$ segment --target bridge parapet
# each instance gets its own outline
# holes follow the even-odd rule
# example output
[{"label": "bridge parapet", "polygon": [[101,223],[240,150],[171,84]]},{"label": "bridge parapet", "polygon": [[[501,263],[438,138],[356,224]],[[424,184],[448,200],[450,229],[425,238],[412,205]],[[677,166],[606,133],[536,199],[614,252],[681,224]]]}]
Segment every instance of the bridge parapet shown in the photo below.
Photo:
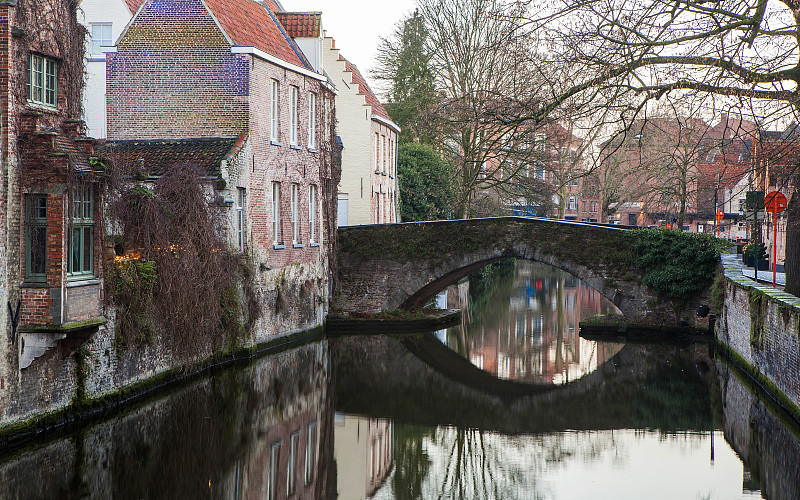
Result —
[{"label": "bridge parapet", "polygon": [[522,217],[495,218],[347,227],[339,228],[338,277],[333,308],[346,312],[367,313],[419,308],[443,288],[486,264],[508,258],[519,258],[545,263],[561,269],[579,278],[608,298],[618,307],[630,322],[645,324],[676,324],[680,318],[681,309],[670,301],[663,300],[642,284],[643,273],[635,264],[634,245],[637,239],[633,233],[619,228]]}]

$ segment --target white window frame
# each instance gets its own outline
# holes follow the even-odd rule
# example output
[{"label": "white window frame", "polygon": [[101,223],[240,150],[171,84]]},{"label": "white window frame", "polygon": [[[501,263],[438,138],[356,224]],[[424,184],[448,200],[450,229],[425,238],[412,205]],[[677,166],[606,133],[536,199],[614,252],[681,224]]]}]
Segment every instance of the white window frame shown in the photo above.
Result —
[{"label": "white window frame", "polygon": [[317,239],[317,198],[317,186],[313,184],[309,186],[309,203],[308,201],[309,209],[309,243],[315,243]]},{"label": "white window frame", "polygon": [[297,146],[299,141],[299,127],[298,114],[299,94],[299,90],[296,86],[291,86],[291,106],[290,129],[290,144]]},{"label": "white window frame", "polygon": [[279,441],[272,444],[270,450],[270,460],[268,482],[268,500],[274,500],[277,498],[277,481],[281,442]]},{"label": "white window frame", "polygon": [[113,46],[112,31],[112,23],[90,23],[90,53],[92,57],[105,57],[101,47],[109,46]]},{"label": "white window frame", "polygon": [[291,213],[292,235],[292,243],[296,245],[300,243],[300,232],[299,209],[299,183],[291,183]]},{"label": "white window frame", "polygon": [[577,197],[573,195],[568,195],[567,202],[567,210],[572,210],[577,211],[578,207],[577,201]]},{"label": "white window frame", "polygon": [[316,429],[317,425],[316,422],[308,423],[307,430],[307,437],[305,453],[304,481],[306,486],[310,484],[314,476],[314,460],[317,443],[316,442]]},{"label": "white window frame", "polygon": [[239,252],[244,252],[246,247],[245,242],[245,208],[246,192],[245,188],[237,187],[237,205],[236,209],[237,223],[237,247]]},{"label": "white window frame", "polygon": [[317,95],[313,92],[309,94],[309,105],[308,128],[308,147],[312,149],[316,149],[316,101]]},{"label": "white window frame", "polygon": [[58,78],[58,62],[54,59],[38,54],[31,53],[29,58],[28,79],[28,101],[32,103],[41,105],[53,108],[57,108]]},{"label": "white window frame", "polygon": [[270,136],[272,141],[278,142],[279,138],[279,101],[280,91],[279,87],[280,85],[278,81],[273,79],[272,81],[271,100],[271,127]]},{"label": "white window frame", "polygon": [[300,431],[298,430],[289,435],[289,456],[287,476],[287,496],[292,496],[295,492],[295,486],[296,482],[295,479],[296,471],[297,449],[299,442]]},{"label": "white window frame", "polygon": [[280,182],[273,181],[272,186],[273,190],[272,195],[273,228],[273,242],[276,246],[281,244],[280,227]]}]

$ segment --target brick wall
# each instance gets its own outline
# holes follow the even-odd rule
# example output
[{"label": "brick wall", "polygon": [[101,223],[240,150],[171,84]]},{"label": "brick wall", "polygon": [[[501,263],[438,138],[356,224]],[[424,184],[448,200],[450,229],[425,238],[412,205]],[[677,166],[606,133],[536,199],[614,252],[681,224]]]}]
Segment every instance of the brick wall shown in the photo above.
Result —
[{"label": "brick wall", "polygon": [[109,54],[107,61],[107,89],[108,139],[186,138],[197,137],[236,137],[247,127],[246,114],[248,87],[246,58],[231,54],[230,46],[217,24],[199,0],[171,0],[148,2],[129,26],[125,35],[119,42],[116,53]]},{"label": "brick wall", "polygon": [[763,377],[778,389],[795,407],[794,412],[800,407],[800,332],[798,324],[800,320],[800,299],[766,285],[759,284],[743,276],[735,255],[725,255],[722,260],[725,267],[725,299],[723,311],[717,323],[716,333],[718,342],[730,349],[740,356],[757,377]]}]

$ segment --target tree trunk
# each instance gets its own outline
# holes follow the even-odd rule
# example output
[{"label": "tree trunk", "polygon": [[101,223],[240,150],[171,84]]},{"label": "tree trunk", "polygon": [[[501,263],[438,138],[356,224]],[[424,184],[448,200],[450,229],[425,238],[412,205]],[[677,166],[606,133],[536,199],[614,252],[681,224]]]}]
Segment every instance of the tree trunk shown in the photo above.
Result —
[{"label": "tree trunk", "polygon": [[800,296],[800,186],[798,186],[798,179],[795,179],[793,190],[786,211],[786,217],[787,221],[786,234],[785,263],[786,282],[785,291],[796,296]]}]

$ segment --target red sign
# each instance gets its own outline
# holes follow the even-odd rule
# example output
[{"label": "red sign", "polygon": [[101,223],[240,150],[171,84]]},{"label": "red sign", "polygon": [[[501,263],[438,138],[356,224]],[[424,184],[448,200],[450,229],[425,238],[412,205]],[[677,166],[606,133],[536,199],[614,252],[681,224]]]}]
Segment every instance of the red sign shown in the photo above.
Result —
[{"label": "red sign", "polygon": [[716,213],[716,219],[717,221],[721,221],[724,217],[724,212],[720,209],[718,209]]},{"label": "red sign", "polygon": [[765,209],[772,214],[776,214],[786,209],[787,203],[787,198],[781,192],[777,191],[773,191],[765,195]]}]

